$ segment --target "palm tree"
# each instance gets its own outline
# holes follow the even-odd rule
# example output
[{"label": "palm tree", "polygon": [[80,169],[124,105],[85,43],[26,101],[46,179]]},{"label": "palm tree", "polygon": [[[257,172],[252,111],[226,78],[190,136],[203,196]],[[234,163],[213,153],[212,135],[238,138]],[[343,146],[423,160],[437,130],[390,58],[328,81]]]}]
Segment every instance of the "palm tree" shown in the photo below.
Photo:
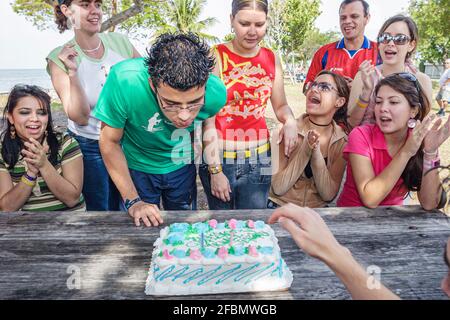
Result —
[{"label": "palm tree", "polygon": [[206,29],[212,26],[218,22],[217,19],[210,17],[203,20],[199,21],[202,10],[206,4],[207,0],[167,0],[164,6],[162,15],[164,22],[157,31],[156,35],[168,32],[175,32],[179,31],[184,32],[192,32],[205,39],[210,42],[219,42],[218,38],[212,35],[205,33]]}]

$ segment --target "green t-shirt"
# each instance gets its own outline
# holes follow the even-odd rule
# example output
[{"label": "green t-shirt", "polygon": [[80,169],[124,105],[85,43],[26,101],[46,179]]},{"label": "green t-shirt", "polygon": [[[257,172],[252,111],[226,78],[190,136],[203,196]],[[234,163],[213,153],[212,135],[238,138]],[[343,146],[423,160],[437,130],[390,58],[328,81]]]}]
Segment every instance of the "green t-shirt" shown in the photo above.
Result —
[{"label": "green t-shirt", "polygon": [[143,57],[124,61],[113,66],[92,115],[110,126],[116,128],[124,129],[124,134],[122,140],[122,146],[129,168],[151,174],[166,174],[174,171],[193,161],[194,155],[191,136],[195,126],[219,112],[226,102],[226,88],[220,79],[211,74],[206,84],[205,105],[200,111],[192,125],[186,129],[178,129],[165,117],[160,108],[155,95],[151,89],[148,80],[148,74]]}]

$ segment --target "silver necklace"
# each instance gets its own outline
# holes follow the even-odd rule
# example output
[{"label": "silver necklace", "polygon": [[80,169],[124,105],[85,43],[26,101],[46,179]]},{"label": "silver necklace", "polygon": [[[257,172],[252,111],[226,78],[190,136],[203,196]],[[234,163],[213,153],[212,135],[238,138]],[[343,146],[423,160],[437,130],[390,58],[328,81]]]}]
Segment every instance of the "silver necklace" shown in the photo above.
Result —
[{"label": "silver necklace", "polygon": [[98,50],[99,50],[100,47],[102,43],[101,39],[99,43],[99,44],[96,48],[92,49],[82,49],[84,52],[89,53],[94,52]]}]

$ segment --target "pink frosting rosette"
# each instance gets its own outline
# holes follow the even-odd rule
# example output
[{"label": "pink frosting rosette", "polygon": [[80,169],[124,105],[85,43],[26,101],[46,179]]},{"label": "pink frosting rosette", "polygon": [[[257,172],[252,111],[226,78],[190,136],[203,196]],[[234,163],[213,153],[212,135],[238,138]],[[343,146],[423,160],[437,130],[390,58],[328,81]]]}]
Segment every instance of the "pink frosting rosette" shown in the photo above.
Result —
[{"label": "pink frosting rosette", "polygon": [[236,229],[237,221],[236,219],[233,219],[229,220],[228,224],[229,228],[233,230]]},{"label": "pink frosting rosette", "polygon": [[191,250],[190,251],[190,258],[194,260],[198,260],[202,258],[202,256],[201,252],[197,249],[193,249]]},{"label": "pink frosting rosette", "polygon": [[221,258],[225,260],[228,255],[228,249],[225,247],[221,247],[218,251],[217,255]]},{"label": "pink frosting rosette", "polygon": [[256,247],[251,245],[248,248],[248,254],[253,257],[257,257],[258,256],[258,252]]},{"label": "pink frosting rosette", "polygon": [[216,228],[218,223],[217,220],[213,219],[208,222],[208,223],[210,227],[214,229],[215,228]]},{"label": "pink frosting rosette", "polygon": [[163,257],[168,260],[174,259],[172,258],[174,257],[170,255],[167,249],[166,249],[164,250],[163,251]]},{"label": "pink frosting rosette", "polygon": [[255,227],[255,224],[253,220],[248,220],[247,222],[247,226],[252,229],[256,228]]}]

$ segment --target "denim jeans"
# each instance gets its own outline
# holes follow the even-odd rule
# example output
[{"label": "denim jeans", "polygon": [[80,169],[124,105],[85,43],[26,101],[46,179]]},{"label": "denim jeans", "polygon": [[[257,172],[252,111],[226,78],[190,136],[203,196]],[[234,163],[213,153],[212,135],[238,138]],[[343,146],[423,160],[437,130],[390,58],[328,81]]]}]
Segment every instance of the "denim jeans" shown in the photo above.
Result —
[{"label": "denim jeans", "polygon": [[161,201],[165,210],[196,210],[196,199],[197,195],[196,180],[197,171],[194,164],[189,164],[173,172],[166,174],[150,174],[135,170],[129,168],[131,177],[141,199],[145,202],[155,204],[159,206]]},{"label": "denim jeans", "polygon": [[271,172],[270,151],[262,157],[255,159],[251,158],[234,160],[226,159],[223,165],[223,172],[229,181],[232,192],[230,196],[231,200],[228,202],[224,202],[212,195],[211,190],[211,182],[207,164],[201,164],[199,167],[199,175],[208,200],[209,209],[214,210],[256,209],[263,209],[267,208],[268,195],[271,184]]},{"label": "denim jeans", "polygon": [[78,142],[83,155],[84,175],[83,188],[82,192],[86,202],[87,211],[120,211],[119,205],[121,198],[119,193],[108,173],[100,152],[98,141],[77,135],[70,131],[67,133],[74,138]]}]

